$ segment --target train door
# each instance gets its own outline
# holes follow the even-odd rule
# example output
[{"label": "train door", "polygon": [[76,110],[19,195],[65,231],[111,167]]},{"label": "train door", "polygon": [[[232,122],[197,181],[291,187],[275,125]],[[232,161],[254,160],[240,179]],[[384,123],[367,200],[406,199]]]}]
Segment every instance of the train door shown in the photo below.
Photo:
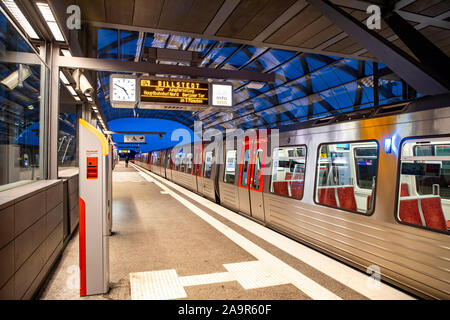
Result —
[{"label": "train door", "polygon": [[171,180],[171,174],[172,174],[171,170],[173,169],[173,165],[171,157],[171,149],[167,149],[169,150],[166,150],[166,178],[169,180]]},{"label": "train door", "polygon": [[251,216],[261,221],[265,221],[264,209],[263,204],[263,189],[264,175],[263,173],[267,148],[267,140],[263,139],[255,139],[252,150],[251,173],[249,185],[250,202],[251,212]]},{"label": "train door", "polygon": [[194,147],[194,163],[193,174],[195,178],[196,189],[198,193],[203,194],[203,180],[202,175],[203,153],[203,145],[200,143],[196,143]]},{"label": "train door", "polygon": [[153,157],[153,152],[149,152],[148,155],[148,170],[152,171]]},{"label": "train door", "polygon": [[250,198],[249,190],[250,174],[251,165],[250,164],[251,160],[252,148],[253,141],[245,140],[243,144],[243,148],[241,156],[238,185],[239,195],[239,211],[248,215],[251,215]]},{"label": "train door", "polygon": [[166,161],[166,150],[161,151],[162,153],[162,176],[165,178],[167,178]]},{"label": "train door", "polygon": [[242,152],[239,179],[239,210],[244,213],[264,222],[263,193],[262,195],[264,177],[263,172],[267,146],[267,140],[251,139],[253,140],[246,140],[244,143]]}]

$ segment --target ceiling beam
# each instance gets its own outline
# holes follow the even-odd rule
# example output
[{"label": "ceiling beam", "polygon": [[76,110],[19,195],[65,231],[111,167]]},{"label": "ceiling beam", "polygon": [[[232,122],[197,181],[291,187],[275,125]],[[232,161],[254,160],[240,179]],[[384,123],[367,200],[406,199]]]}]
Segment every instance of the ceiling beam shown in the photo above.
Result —
[{"label": "ceiling beam", "polygon": [[252,41],[263,41],[273,34],[276,31],[290,20],[305,8],[307,4],[305,0],[298,0],[290,7],[285,11],[271,24],[267,27],[258,35]]},{"label": "ceiling beam", "polygon": [[226,79],[250,81],[274,83],[275,79],[275,75],[250,71],[242,71],[208,68],[161,64],[129,61],[109,60],[93,58],[72,57],[58,56],[56,62],[59,67],[75,68],[80,68],[92,70],[114,72],[142,73],[174,75],[184,75],[194,77],[198,77],[220,79]]},{"label": "ceiling beam", "polygon": [[113,29],[133,31],[141,31],[151,33],[171,34],[172,35],[189,37],[194,38],[219,41],[230,42],[237,44],[244,44],[259,47],[266,47],[277,49],[299,52],[305,52],[326,55],[334,56],[353,59],[369,61],[377,61],[377,59],[368,57],[364,57],[353,54],[346,54],[332,51],[320,50],[297,46],[268,43],[261,41],[256,41],[216,36],[208,36],[204,34],[185,32],[175,31],[166,29],[162,29],[142,27],[93,21],[84,21],[90,23],[93,27],[109,29]]},{"label": "ceiling beam", "polygon": [[240,0],[226,0],[222,5],[221,7],[208,26],[204,32],[204,34],[209,36],[213,35],[217,34],[216,33],[231,14],[238,5],[240,2]]},{"label": "ceiling beam", "polygon": [[387,40],[382,37],[374,31],[370,30],[356,19],[335,5],[327,1],[319,0],[307,0],[309,4],[318,10],[340,28],[354,39],[360,43],[368,50],[385,64],[399,76],[423,95],[434,95],[448,92],[449,89],[427,72],[424,69],[419,63]]}]

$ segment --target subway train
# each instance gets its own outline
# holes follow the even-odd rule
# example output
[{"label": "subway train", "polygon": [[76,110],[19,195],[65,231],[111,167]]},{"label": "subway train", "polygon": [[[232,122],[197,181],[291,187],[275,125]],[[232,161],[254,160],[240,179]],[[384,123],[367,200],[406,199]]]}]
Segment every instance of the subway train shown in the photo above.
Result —
[{"label": "subway train", "polygon": [[428,98],[370,109],[287,126],[279,129],[277,147],[272,139],[273,130],[266,135],[258,134],[239,136],[231,143],[225,143],[225,137],[215,149],[210,148],[211,141],[140,154],[135,157],[135,164],[165,178],[300,242],[361,270],[379,270],[382,279],[419,297],[442,299],[450,299],[450,106],[450,95],[435,98]]}]

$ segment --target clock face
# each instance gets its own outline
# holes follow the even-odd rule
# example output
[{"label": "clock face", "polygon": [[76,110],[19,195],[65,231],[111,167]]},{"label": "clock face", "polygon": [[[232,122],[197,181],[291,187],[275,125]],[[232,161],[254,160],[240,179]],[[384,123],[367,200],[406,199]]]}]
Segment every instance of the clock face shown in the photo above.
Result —
[{"label": "clock face", "polygon": [[112,101],[121,102],[136,102],[136,78],[112,78],[112,82],[113,86],[112,91]]}]

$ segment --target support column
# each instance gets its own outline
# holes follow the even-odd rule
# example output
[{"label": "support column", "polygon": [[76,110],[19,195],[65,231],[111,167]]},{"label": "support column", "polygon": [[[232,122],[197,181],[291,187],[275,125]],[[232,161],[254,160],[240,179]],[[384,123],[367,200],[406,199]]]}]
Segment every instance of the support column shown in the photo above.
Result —
[{"label": "support column", "polygon": [[59,114],[59,67],[57,63],[57,56],[59,56],[59,47],[54,44],[49,45],[48,58],[48,64],[50,67],[50,93],[48,125],[48,179],[58,179],[58,146]]}]

